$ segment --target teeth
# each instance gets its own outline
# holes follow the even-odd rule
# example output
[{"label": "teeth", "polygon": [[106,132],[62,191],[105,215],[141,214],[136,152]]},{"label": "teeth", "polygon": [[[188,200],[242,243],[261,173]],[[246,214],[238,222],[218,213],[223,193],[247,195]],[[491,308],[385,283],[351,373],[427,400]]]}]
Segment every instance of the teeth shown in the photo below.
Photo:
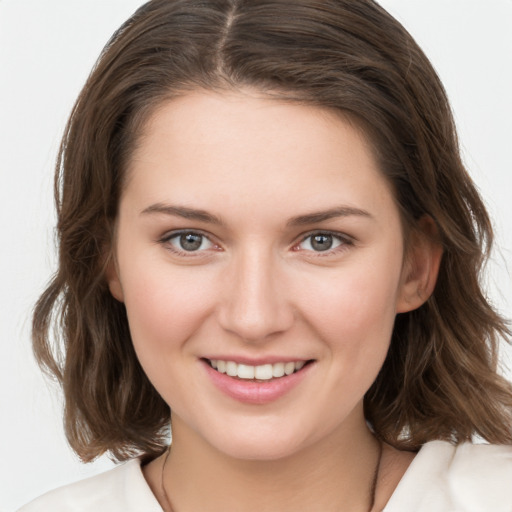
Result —
[{"label": "teeth", "polygon": [[276,378],[281,377],[285,375],[285,364],[283,363],[279,363],[272,365],[272,376]]},{"label": "teeth", "polygon": [[290,375],[294,372],[295,368],[295,363],[293,362],[289,362],[284,365],[284,370],[286,375]]},{"label": "teeth", "polygon": [[267,380],[271,379],[273,375],[273,371],[272,366],[271,364],[266,364],[264,365],[256,366],[254,371],[254,375],[256,379],[263,380]]},{"label": "teeth", "polygon": [[237,375],[238,370],[237,367],[238,366],[235,362],[231,361],[228,361],[226,364],[226,374],[229,376],[236,377]]},{"label": "teeth", "polygon": [[209,360],[210,365],[220,373],[224,373],[232,377],[236,377],[249,380],[255,379],[260,380],[269,380],[273,378],[278,378],[286,375],[290,375],[296,371],[300,370],[305,365],[305,361],[269,364],[253,366],[242,364],[238,364],[232,361],[216,360]]},{"label": "teeth", "polygon": [[253,366],[246,365],[242,364],[238,364],[238,367],[237,376],[242,379],[254,379],[255,373],[255,367]]}]

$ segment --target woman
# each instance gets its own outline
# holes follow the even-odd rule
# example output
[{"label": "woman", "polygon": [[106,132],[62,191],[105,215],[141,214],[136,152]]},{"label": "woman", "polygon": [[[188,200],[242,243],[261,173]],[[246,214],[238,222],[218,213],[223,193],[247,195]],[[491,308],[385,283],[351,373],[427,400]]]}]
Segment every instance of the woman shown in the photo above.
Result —
[{"label": "woman", "polygon": [[[146,3],[112,38],[78,99],[62,144],[57,178],[60,254],[59,271],[37,305],[34,317],[34,346],[40,363],[62,382],[66,400],[66,427],[70,444],[85,462],[107,451],[118,460],[133,460],[105,474],[46,495],[22,510],[323,510],[509,510],[512,452],[511,445],[511,388],[496,372],[497,339],[511,336],[506,324],[488,304],[479,285],[479,273],[493,239],[488,215],[460,160],[452,118],[442,86],[425,56],[398,22],[372,1],[156,1]],[[54,318],[59,318],[64,358],[48,341]],[[478,435],[496,446],[476,446],[466,443]],[[167,449],[169,420],[172,424],[172,450]]]}]

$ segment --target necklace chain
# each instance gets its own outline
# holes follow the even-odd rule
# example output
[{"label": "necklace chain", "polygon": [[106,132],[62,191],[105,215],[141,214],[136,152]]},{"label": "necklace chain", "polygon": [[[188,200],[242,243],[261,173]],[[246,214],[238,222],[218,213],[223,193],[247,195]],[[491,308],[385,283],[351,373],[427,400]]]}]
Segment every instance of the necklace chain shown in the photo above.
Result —
[{"label": "necklace chain", "polygon": [[[383,445],[381,441],[378,441],[379,447],[379,451],[370,489],[370,506],[367,512],[371,512],[375,504],[376,493],[380,470],[383,449]],[[170,452],[170,447],[166,450],[166,454],[162,466],[160,482],[161,492],[164,502],[165,512],[174,512],[166,491],[164,483],[164,474],[165,468]]]},{"label": "necklace chain", "polygon": [[169,499],[166,492],[164,482],[164,472],[168,457],[169,457],[170,451],[170,445],[166,453],[163,463],[161,473],[161,482],[160,480],[161,487],[161,491],[165,504],[165,511],[163,512],[174,512]]},{"label": "necklace chain", "polygon": [[377,487],[378,482],[379,478],[380,469],[383,450],[383,443],[379,440],[377,440],[379,446],[379,450],[372,483],[370,490],[370,495],[371,499],[370,502],[370,506],[368,510],[370,512],[373,510],[375,503]]}]

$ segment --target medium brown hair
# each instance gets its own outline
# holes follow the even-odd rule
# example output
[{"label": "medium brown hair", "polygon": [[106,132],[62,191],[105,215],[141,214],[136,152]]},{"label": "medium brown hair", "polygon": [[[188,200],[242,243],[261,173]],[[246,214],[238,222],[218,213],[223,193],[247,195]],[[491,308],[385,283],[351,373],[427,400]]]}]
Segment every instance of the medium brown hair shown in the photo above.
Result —
[{"label": "medium brown hair", "polygon": [[155,0],[144,5],[116,32],[104,50],[79,97],[67,125],[57,163],[55,190],[58,218],[59,269],[35,308],[33,327],[34,350],[40,364],[61,382],[65,397],[65,427],[70,444],[83,460],[90,460],[107,451],[119,461],[138,454],[152,457],[165,447],[170,410],[144,374],[133,349],[124,306],[111,296],[105,278],[125,169],[145,121],[162,101],[192,89],[222,90],[249,87],[275,97],[326,107],[358,121],[372,142],[382,171],[394,188],[405,226],[412,230],[419,219],[427,215],[435,221],[444,252],[437,285],[431,298],[417,310],[397,316],[388,356],[376,380],[365,396],[365,415],[378,437],[398,447],[414,450],[430,439],[469,440],[476,434],[493,443],[512,443],[511,423],[512,395],[510,384],[497,373],[499,339],[511,337],[509,328],[487,301],[480,284],[481,272],[492,243],[492,230],[486,210],[461,161],[453,119],[443,87],[427,58],[404,28],[373,0]]}]

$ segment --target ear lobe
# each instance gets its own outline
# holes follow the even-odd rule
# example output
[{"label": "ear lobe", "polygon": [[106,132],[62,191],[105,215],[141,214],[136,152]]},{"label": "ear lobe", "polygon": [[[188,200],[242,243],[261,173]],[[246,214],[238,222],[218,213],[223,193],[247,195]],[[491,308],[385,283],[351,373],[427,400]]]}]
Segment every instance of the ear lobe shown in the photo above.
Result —
[{"label": "ear lobe", "polygon": [[124,302],[124,295],[121,283],[119,276],[119,272],[114,257],[109,256],[106,264],[105,271],[105,275],[110,292],[114,298],[120,302]]},{"label": "ear lobe", "polygon": [[418,308],[428,300],[435,288],[443,251],[439,238],[437,226],[431,216],[425,216],[420,219],[411,236],[402,272],[402,277],[399,292],[397,297],[396,312],[401,314]]}]

